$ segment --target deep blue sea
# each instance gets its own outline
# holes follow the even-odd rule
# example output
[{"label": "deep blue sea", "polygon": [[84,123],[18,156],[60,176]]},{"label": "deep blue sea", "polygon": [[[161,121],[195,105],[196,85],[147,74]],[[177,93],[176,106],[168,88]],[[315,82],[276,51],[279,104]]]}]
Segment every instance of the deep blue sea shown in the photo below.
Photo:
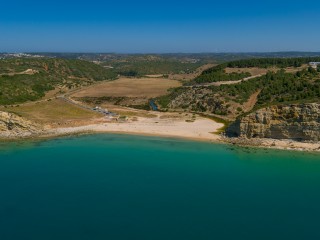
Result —
[{"label": "deep blue sea", "polygon": [[0,143],[0,240],[81,240],[146,239],[154,240],[187,239],[198,240],[206,239],[259,240],[312,240],[320,239],[320,154],[235,147],[227,145],[161,138],[123,135],[102,135],[102,134],[62,138],[44,141],[8,143]]}]

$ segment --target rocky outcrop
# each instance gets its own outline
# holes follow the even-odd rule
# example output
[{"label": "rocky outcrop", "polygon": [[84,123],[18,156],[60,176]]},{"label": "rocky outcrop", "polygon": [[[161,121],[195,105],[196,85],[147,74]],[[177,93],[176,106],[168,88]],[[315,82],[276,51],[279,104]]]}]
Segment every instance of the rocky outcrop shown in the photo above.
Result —
[{"label": "rocky outcrop", "polygon": [[41,126],[12,113],[4,112],[0,111],[0,138],[10,138],[27,137],[35,135],[37,135],[43,132],[43,128]]},{"label": "rocky outcrop", "polygon": [[277,106],[273,106],[259,110],[239,119],[230,126],[227,130],[227,135],[235,137],[258,138],[288,139],[292,139],[302,141],[320,141],[320,103],[313,103],[311,104],[297,104]]},{"label": "rocky outcrop", "polygon": [[167,108],[174,110],[178,110],[176,109],[183,110],[211,114],[215,114],[224,116],[228,116],[231,113],[236,112],[229,109],[231,105],[227,107],[227,103],[219,96],[214,94],[210,88],[202,87],[185,87],[182,91],[175,95],[169,104]]}]

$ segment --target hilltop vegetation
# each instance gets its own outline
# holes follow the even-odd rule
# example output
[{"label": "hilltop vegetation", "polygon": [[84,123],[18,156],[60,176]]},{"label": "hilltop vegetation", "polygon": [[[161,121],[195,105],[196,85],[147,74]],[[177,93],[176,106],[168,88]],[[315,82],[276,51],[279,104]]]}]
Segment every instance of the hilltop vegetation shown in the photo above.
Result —
[{"label": "hilltop vegetation", "polygon": [[320,62],[320,57],[307,57],[303,58],[265,58],[247,59],[235,61],[224,63],[203,71],[201,75],[196,78],[191,82],[187,85],[192,85],[202,83],[208,83],[222,81],[228,81],[239,80],[251,76],[251,74],[246,72],[234,73],[226,73],[225,70],[227,68],[255,68],[253,67],[262,68],[277,68],[279,69],[291,67],[297,68],[309,63],[310,62]]},{"label": "hilltop vegetation", "polygon": [[297,58],[260,58],[244,59],[233,61],[223,63],[207,70],[202,73],[205,74],[222,70],[228,67],[231,68],[243,68],[258,67],[263,68],[276,67],[280,68],[295,67],[300,67],[304,64],[308,64],[311,62],[320,62],[320,57],[301,57]]},{"label": "hilltop vegetation", "polygon": [[135,56],[131,56],[124,59],[120,59],[106,60],[101,62],[101,66],[108,66],[113,67],[115,71],[119,74],[123,76],[136,77],[141,77],[145,75],[150,75],[161,74],[166,75],[170,74],[191,73],[204,64],[203,62],[196,59],[184,59],[166,58],[155,56],[141,56],[139,57]]},{"label": "hilltop vegetation", "polygon": [[263,68],[274,67],[282,68],[293,67],[300,67],[304,64],[307,64],[311,62],[320,62],[320,57],[305,57],[303,58],[267,58],[249,59],[234,61],[220,65],[220,67],[240,68],[253,67],[259,67]]},{"label": "hilltop vegetation", "polygon": [[187,73],[191,73],[203,64],[199,63],[184,63],[176,61],[152,61],[150,62],[136,62],[128,64],[123,63],[119,63],[115,64],[114,63],[116,71],[121,75],[128,76],[133,76],[137,77],[146,75],[161,74],[172,74]]},{"label": "hilltop vegetation", "polygon": [[[204,73],[193,81],[196,83],[206,83],[219,81],[238,80],[250,76],[249,73],[235,73],[227,74],[223,71],[226,67],[233,68],[259,67],[261,68],[276,67],[280,68],[293,67],[299,67],[310,62],[315,62],[320,61],[320,57],[281,58],[270,58],[267,53],[264,58],[258,58],[265,55],[253,55],[250,59],[246,59],[251,55],[239,54],[195,54],[193,55],[138,55],[122,56],[110,59],[103,59],[101,64],[105,66],[112,66],[120,75],[137,77],[150,74],[168,74],[191,73],[199,67],[207,63],[211,63],[224,62],[224,63],[203,72]],[[234,59],[232,58],[239,59],[231,62],[225,62],[223,61]],[[284,57],[287,54],[283,53]]]},{"label": "hilltop vegetation", "polygon": [[226,81],[225,77],[229,75],[224,72],[225,67],[247,68],[250,67],[264,67],[275,66],[281,70],[275,71],[270,71],[266,74],[262,76],[235,84],[228,84],[217,86],[202,86],[196,85],[192,87],[182,87],[171,90],[170,94],[158,98],[157,101],[162,107],[162,109],[176,109],[207,113],[224,116],[231,119],[250,111],[253,109],[258,109],[270,105],[275,105],[281,103],[310,102],[315,102],[320,100],[320,69],[317,70],[310,67],[296,72],[287,72],[280,67],[299,67],[311,61],[320,61],[320,58],[300,58],[298,59],[264,59],[244,60],[221,64],[215,67],[205,71],[197,78],[192,82],[196,82],[200,79],[207,82],[220,81],[217,74],[225,74],[221,81]]},{"label": "hilltop vegetation", "polygon": [[[245,68],[258,67],[263,68],[276,67],[280,68],[295,67],[299,67],[310,62],[315,62],[320,61],[320,57],[280,58],[270,58],[268,53],[264,55],[226,54],[196,54],[192,55],[134,55],[118,57],[110,59],[101,60],[103,66],[112,66],[119,75],[139,77],[150,74],[168,74],[191,73],[202,65],[209,63],[223,63],[217,66],[203,72],[203,74],[194,80],[194,84],[215,82],[219,81],[238,80],[250,76],[249,73],[235,73],[227,74],[223,71],[226,67],[235,68]],[[240,59],[230,62],[225,62],[233,59]],[[283,56],[289,55],[284,53],[283,52]],[[261,56],[267,56],[262,59]]]},{"label": "hilltop vegetation", "polygon": [[219,92],[223,95],[228,97],[239,103],[243,103],[255,92],[259,90],[258,100],[256,104],[259,107],[266,105],[288,102],[299,101],[308,101],[318,100],[320,97],[320,77],[318,72],[312,68],[311,68],[296,72],[295,74],[291,73],[287,73],[283,70],[276,72],[269,72],[264,76],[237,84],[229,85],[222,85],[218,87],[210,87],[215,92]]},{"label": "hilltop vegetation", "polygon": [[31,100],[31,101],[39,99],[44,96],[47,91],[52,90],[57,87],[68,89],[85,85],[88,85],[96,81],[111,79],[115,79],[117,74],[98,65],[89,62],[78,60],[50,59],[32,59],[16,58],[14,59],[0,60],[0,104],[5,105],[9,104],[20,103]]},{"label": "hilltop vegetation", "polygon": [[204,73],[197,77],[192,81],[186,84],[187,85],[191,85],[205,83],[209,83],[223,81],[231,81],[243,79],[251,76],[251,74],[247,72],[235,73],[226,73],[225,70],[216,69],[215,71],[212,71]]}]

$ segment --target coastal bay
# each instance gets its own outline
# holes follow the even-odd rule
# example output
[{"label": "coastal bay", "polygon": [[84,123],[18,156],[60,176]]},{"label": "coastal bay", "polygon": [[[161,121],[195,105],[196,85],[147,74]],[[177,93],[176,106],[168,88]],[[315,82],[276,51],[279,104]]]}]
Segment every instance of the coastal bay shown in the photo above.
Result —
[{"label": "coastal bay", "polygon": [[315,239],[319,237],[317,216],[320,211],[319,203],[320,171],[319,153],[296,152],[235,147],[228,145],[156,137],[104,134],[66,137],[43,141],[0,143],[0,187],[1,191],[0,206],[0,239],[98,239],[126,239],[130,238],[147,239],[233,239],[237,238],[250,239]]}]

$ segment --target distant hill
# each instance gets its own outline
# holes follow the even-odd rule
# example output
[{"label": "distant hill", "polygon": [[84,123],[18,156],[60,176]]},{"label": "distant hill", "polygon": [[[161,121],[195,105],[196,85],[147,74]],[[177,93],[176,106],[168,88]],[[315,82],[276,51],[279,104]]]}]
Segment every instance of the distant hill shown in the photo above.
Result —
[{"label": "distant hill", "polygon": [[[320,56],[320,52],[281,52],[259,53],[169,53],[159,54],[155,53],[145,54],[128,54],[106,53],[65,53],[18,53],[12,54],[0,53],[0,58],[15,58],[19,57],[30,58],[49,58],[72,59],[84,60],[96,63],[107,68],[112,69],[117,73],[124,76],[135,77],[146,75],[163,74],[163,75],[174,74],[183,74],[194,73],[200,66],[208,64],[219,64],[228,62],[248,59],[275,58],[281,59],[284,58],[303,58]],[[235,79],[239,76],[230,76]]]},{"label": "distant hill", "polygon": [[47,91],[52,90],[58,87],[62,89],[70,89],[81,86],[90,84],[96,81],[116,79],[117,75],[113,70],[107,69],[90,62],[79,60],[73,60],[50,58],[13,58],[11,59],[0,60],[0,104],[5,105],[9,104],[20,103],[31,100],[37,100],[44,96]]},{"label": "distant hill", "polygon": [[[220,52],[222,53],[165,53],[161,54],[159,53],[137,54],[128,54],[106,53],[65,53],[61,52],[55,53],[54,52],[50,53],[43,52],[25,53],[30,57],[39,57],[39,56],[52,58],[75,59],[82,59],[90,61],[122,61],[130,59],[133,60],[144,60],[152,58],[156,58],[162,60],[174,60],[183,61],[192,59],[196,59],[201,61],[221,63],[244,59],[263,58],[292,58],[311,57],[320,56],[320,52],[304,52],[292,51],[290,52],[252,52],[234,53],[230,52],[226,53]],[[0,57],[14,57],[20,54],[0,53]]]}]

